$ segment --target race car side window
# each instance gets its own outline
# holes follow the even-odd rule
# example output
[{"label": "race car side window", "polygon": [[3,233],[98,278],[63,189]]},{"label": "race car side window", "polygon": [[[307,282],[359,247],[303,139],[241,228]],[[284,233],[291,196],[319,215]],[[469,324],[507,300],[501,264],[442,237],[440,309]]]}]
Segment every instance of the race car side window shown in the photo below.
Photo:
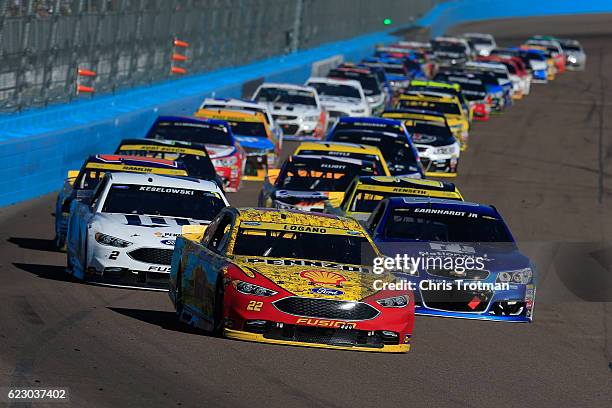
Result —
[{"label": "race car side window", "polygon": [[348,206],[349,208],[350,201],[353,195],[353,192],[358,182],[358,179],[355,179],[347,189],[343,200],[340,206],[340,208],[344,210],[344,211],[348,211]]},{"label": "race car side window", "polygon": [[367,222],[367,230],[370,235],[372,235],[376,229],[378,224],[381,220],[386,208],[386,204],[383,200],[377,207],[371,215]]},{"label": "race car side window", "polygon": [[105,176],[104,176],[100,183],[97,185],[94,191],[90,202],[91,203],[90,205],[92,209],[96,208],[97,205],[100,197],[105,189],[105,188],[108,183],[109,178]]},{"label": "race car side window", "polygon": [[224,253],[225,249],[227,246],[232,229],[231,226],[233,218],[230,214],[226,214],[220,221],[216,229],[213,233],[208,244],[208,248],[212,251],[220,254]]}]

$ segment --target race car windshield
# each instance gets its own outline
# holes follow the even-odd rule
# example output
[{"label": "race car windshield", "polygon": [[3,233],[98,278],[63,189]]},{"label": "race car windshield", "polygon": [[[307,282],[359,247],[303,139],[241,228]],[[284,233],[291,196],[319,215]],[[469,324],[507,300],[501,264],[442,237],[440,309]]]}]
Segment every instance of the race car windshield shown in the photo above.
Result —
[{"label": "race car windshield", "polygon": [[464,45],[463,44],[447,43],[433,43],[433,51],[437,52],[450,53],[466,54],[466,49]]},{"label": "race car windshield", "polygon": [[493,45],[493,43],[491,39],[485,37],[475,36],[469,36],[469,41],[477,45]]},{"label": "race car windshield", "polygon": [[233,146],[232,140],[225,127],[221,125],[200,124],[183,122],[184,123],[172,122],[158,122],[149,132],[146,137],[148,139],[169,140],[182,141],[192,143],[226,145]]},{"label": "race car windshield", "polygon": [[199,190],[169,187],[159,187],[150,185],[112,184],[102,209],[102,213],[111,213],[145,215],[187,218],[202,220],[212,220],[225,205],[222,199],[215,193]]},{"label": "race car windshield", "polygon": [[582,50],[580,46],[562,44],[562,48],[564,51],[568,51],[581,52]]},{"label": "race car windshield", "polygon": [[456,140],[448,127],[443,124],[436,124],[424,122],[418,122],[414,122],[406,125],[408,130],[412,136],[414,143],[421,144],[427,144],[439,146],[454,144]]},{"label": "race car windshield", "polygon": [[[401,197],[399,196],[411,197],[420,196],[415,194],[403,193],[395,191],[384,192],[380,191],[376,191],[358,190],[355,195],[348,211],[357,212],[371,213],[382,200],[389,197]],[[446,198],[450,200],[454,198]],[[456,200],[460,200],[458,197]]]},{"label": "race car windshield", "polygon": [[372,246],[365,237],[348,235],[273,230],[241,227],[238,231],[233,253],[237,255],[276,258],[285,258],[332,262],[336,263],[354,265],[372,265],[376,253]]},{"label": "race car windshield", "polygon": [[[413,151],[404,138],[391,135],[385,135],[384,132],[360,130],[339,130],[334,133],[333,138],[334,141],[371,145],[378,147],[389,166],[394,168],[390,169],[392,174],[400,174],[406,169],[404,167],[417,166],[417,159]],[[402,166],[401,170],[398,166]]]},{"label": "race car windshield", "polygon": [[265,120],[268,125],[270,125],[269,118],[264,109],[251,106],[232,105],[228,105],[211,103],[209,104],[205,104],[201,106],[201,109],[212,110],[225,110],[240,111],[257,112],[262,113]]},{"label": "race car windshield", "polygon": [[233,134],[237,136],[245,136],[256,137],[267,138],[267,133],[264,124],[260,122],[237,122],[229,122]]},{"label": "race car windshield", "polygon": [[302,90],[275,88],[265,87],[260,89],[256,97],[257,102],[279,103],[283,104],[296,105],[317,106],[315,96],[313,92]]},{"label": "race car windshield", "polygon": [[322,169],[320,168],[314,169],[301,165],[296,166],[292,163],[288,163],[285,167],[283,172],[279,175],[276,186],[280,189],[284,189],[300,191],[331,191],[335,192],[340,191],[345,191],[352,180],[359,175],[372,175],[372,172],[360,171],[360,168],[356,166],[342,166],[342,170]]},{"label": "race car windshield", "polygon": [[[416,241],[443,242],[501,243],[513,243],[514,241],[503,221],[492,217],[458,211],[437,210],[441,212],[452,213],[452,215],[417,212],[413,209],[393,209],[384,227],[384,236],[393,239],[399,239]],[[436,211],[429,209],[416,208],[421,211],[425,210]]]},{"label": "race car windshield", "polygon": [[309,83],[308,86],[314,87],[317,91],[320,97],[332,97],[349,98],[360,99],[361,97],[358,89],[352,86],[348,85],[325,83],[319,83],[315,82],[313,83]]},{"label": "race car windshield", "polygon": [[457,115],[461,115],[459,104],[455,103],[445,102],[439,102],[419,100],[400,100],[400,109],[405,108],[416,108],[429,110],[445,114]]},{"label": "race car windshield", "polygon": [[336,124],[334,134],[332,135],[335,141],[335,136],[338,131],[343,130],[349,131],[380,132],[386,132],[393,133],[399,135],[404,134],[402,127],[399,125],[387,123],[365,122],[360,122],[356,121],[352,122],[343,122],[341,121]]},{"label": "race car windshield", "polygon": [[359,81],[363,89],[365,95],[369,96],[376,95],[381,93],[381,86],[379,81],[377,77],[372,74],[364,74],[357,72],[348,71],[348,72],[341,71],[339,72],[333,71],[330,73],[330,77],[337,78],[353,79]]},{"label": "race car windshield", "polygon": [[373,163],[374,167],[374,172],[377,174],[383,174],[383,168],[382,164],[381,159],[378,155],[362,153],[343,152],[339,151],[313,150],[309,150],[300,150],[299,153],[300,155],[313,156],[321,156],[334,157],[351,158],[361,160],[365,160]]},{"label": "race car windshield", "polygon": [[407,72],[403,65],[391,65],[383,64],[381,66],[387,74],[402,76],[407,76]]},{"label": "race car windshield", "polygon": [[148,157],[170,160],[179,161],[186,167],[189,176],[201,179],[214,179],[216,176],[216,172],[210,158],[206,155],[204,151],[202,155],[169,152],[165,152],[145,150],[125,150],[120,147],[117,153],[129,155]]}]

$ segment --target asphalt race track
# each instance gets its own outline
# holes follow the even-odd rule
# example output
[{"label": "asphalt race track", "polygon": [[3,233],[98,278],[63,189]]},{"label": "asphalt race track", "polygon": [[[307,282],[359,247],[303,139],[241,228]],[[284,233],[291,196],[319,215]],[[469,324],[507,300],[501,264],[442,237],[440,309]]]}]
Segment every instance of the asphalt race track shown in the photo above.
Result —
[{"label": "asphalt race track", "polygon": [[[612,406],[612,216],[612,16],[571,16],[550,18],[498,21],[467,25],[460,30],[492,32],[501,44],[515,44],[536,33],[579,38],[589,56],[586,72],[568,72],[548,86],[535,84],[531,95],[488,123],[477,123],[471,133],[470,148],[462,158],[457,183],[467,200],[496,204],[526,251],[537,259],[540,273],[534,324],[514,324],[417,317],[411,352],[405,355],[348,352],[239,342],[190,332],[176,324],[167,294],[75,284],[64,275],[65,255],[52,249],[54,194],[0,210],[0,386],[69,386],[71,406],[300,407],[379,407]],[[236,206],[255,205],[259,185],[252,184],[228,198]]]}]

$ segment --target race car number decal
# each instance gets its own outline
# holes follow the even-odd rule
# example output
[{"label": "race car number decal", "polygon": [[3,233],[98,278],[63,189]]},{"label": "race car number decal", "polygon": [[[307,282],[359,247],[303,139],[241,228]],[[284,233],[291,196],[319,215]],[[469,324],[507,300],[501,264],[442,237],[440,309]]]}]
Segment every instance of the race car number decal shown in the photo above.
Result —
[{"label": "race car number decal", "polygon": [[248,305],[247,306],[247,310],[251,311],[255,311],[259,312],[263,306],[263,302],[259,301],[249,301]]}]

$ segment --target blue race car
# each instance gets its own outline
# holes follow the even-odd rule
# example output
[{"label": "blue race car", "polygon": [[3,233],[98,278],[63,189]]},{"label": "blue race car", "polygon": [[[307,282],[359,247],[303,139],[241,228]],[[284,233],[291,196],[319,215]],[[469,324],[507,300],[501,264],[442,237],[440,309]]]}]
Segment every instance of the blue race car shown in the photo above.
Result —
[{"label": "blue race car", "polygon": [[326,141],[344,142],[376,146],[380,149],[392,175],[397,176],[405,176],[415,178],[425,178],[423,167],[419,159],[418,151],[414,145],[412,139],[405,126],[400,120],[372,117],[361,118],[357,117],[341,117],[334,125],[326,137]]},{"label": "blue race car", "polygon": [[430,198],[392,197],[381,201],[368,220],[365,225],[379,249],[387,256],[395,258],[397,262],[393,265],[396,275],[410,284],[414,291],[417,314],[445,317],[516,322],[530,322],[533,317],[535,291],[534,264],[520,252],[512,235],[501,216],[494,207],[475,203]]}]

